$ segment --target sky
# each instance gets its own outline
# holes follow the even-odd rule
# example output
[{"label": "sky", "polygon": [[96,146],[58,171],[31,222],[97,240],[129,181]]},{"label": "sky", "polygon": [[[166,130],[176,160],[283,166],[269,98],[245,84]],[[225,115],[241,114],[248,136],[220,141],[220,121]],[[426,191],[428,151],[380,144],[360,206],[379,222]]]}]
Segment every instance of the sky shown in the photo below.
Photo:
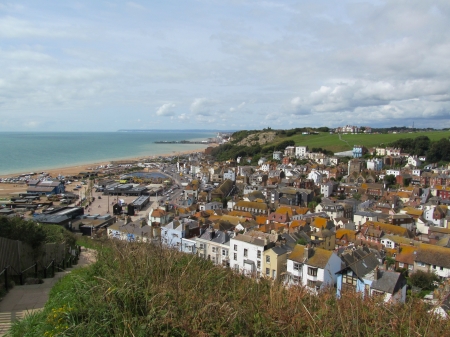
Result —
[{"label": "sky", "polygon": [[407,126],[441,128],[450,126],[450,1],[412,0],[369,1],[199,0],[129,1],[10,1],[0,0],[0,131],[115,131],[119,129],[209,129],[230,130],[249,129],[355,125],[376,127]]}]

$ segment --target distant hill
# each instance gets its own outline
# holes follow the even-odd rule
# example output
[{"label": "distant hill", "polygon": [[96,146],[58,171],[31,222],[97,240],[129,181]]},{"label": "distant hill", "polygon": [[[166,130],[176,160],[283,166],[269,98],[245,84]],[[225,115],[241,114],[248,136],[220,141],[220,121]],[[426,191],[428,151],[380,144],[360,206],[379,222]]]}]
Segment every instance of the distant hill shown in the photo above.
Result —
[{"label": "distant hill", "polygon": [[442,131],[424,131],[389,133],[355,134],[339,134],[321,131],[318,129],[303,129],[281,130],[263,129],[265,130],[243,130],[233,133],[231,141],[212,150],[214,156],[219,160],[235,159],[239,156],[248,156],[253,158],[253,164],[262,156],[271,156],[274,150],[283,150],[287,145],[303,146],[307,146],[311,149],[318,148],[334,153],[352,150],[354,145],[361,145],[369,148],[379,146],[385,146],[398,140],[407,138],[414,139],[420,136],[426,136],[433,142],[437,141],[443,138],[449,139],[450,135],[450,130]]}]

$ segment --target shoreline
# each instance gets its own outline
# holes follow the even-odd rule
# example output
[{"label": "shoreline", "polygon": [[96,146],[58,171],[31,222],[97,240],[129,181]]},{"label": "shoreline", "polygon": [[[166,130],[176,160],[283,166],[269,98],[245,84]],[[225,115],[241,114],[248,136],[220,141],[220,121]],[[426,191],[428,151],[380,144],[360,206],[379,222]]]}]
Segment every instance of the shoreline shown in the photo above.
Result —
[{"label": "shoreline", "polygon": [[[0,174],[0,178],[7,178],[16,177],[20,175],[28,174],[32,172],[37,173],[42,172],[47,172],[50,176],[55,177],[60,174],[64,176],[69,175],[69,176],[76,175],[84,171],[90,171],[86,168],[110,164],[111,162],[128,160],[133,161],[138,161],[144,158],[149,159],[149,158],[168,157],[179,155],[187,155],[187,154],[203,152],[205,151],[206,147],[197,149],[182,151],[172,151],[175,153],[166,153],[157,155],[143,156],[139,156],[115,158],[98,162],[90,162],[73,165],[56,167],[44,169],[38,169],[39,172],[35,170],[31,170],[26,172],[17,172],[5,174]],[[208,144],[211,146],[217,146],[217,144]],[[0,194],[2,184],[0,182]]]}]

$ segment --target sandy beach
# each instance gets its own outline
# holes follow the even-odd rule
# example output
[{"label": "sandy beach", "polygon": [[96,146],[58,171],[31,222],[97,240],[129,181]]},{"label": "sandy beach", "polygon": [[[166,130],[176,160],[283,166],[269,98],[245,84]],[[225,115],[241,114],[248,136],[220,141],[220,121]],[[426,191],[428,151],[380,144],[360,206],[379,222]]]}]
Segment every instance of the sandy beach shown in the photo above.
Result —
[{"label": "sandy beach", "polygon": [[[168,157],[184,155],[192,153],[204,152],[205,148],[200,148],[200,149],[185,151],[176,151],[172,153],[168,154],[164,154],[156,156],[146,157],[141,156],[132,158],[124,158],[120,159],[116,158],[108,161],[98,162],[80,165],[63,167],[55,168],[50,168],[46,170],[40,170],[39,172],[33,171],[36,173],[44,172],[48,173],[52,177],[56,177],[59,175],[66,176],[70,176],[77,175],[81,172],[89,172],[88,168],[94,168],[102,165],[106,165],[112,162],[123,161],[127,160],[134,161],[139,161],[143,159],[143,158]],[[26,184],[8,183],[0,183],[0,198],[4,198],[21,193],[26,192],[27,186]],[[22,174],[27,174],[31,172],[29,171],[27,172],[20,172],[9,174],[4,175],[0,175],[0,178],[16,177]],[[216,146],[216,144],[210,144],[210,146]]]}]

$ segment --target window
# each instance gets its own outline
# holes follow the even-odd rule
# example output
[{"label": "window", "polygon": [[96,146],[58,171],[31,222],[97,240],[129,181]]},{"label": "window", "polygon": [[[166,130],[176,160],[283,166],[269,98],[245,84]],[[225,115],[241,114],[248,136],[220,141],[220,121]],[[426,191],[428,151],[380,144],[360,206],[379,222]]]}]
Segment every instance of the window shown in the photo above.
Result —
[{"label": "window", "polygon": [[440,267],[440,271],[443,271],[444,269],[444,267]]},{"label": "window", "polygon": [[216,247],[212,247],[212,252],[215,253],[216,253]]},{"label": "window", "polygon": [[268,255],[266,255],[266,263],[269,263],[270,265],[270,256]]},{"label": "window", "polygon": [[417,265],[420,267],[425,267],[425,263],[419,262],[417,262]]},{"label": "window", "polygon": [[234,251],[237,251],[237,245],[234,245]]},{"label": "window", "polygon": [[400,267],[398,268],[404,268],[404,263],[399,262],[398,266]]},{"label": "window", "polygon": [[316,286],[316,281],[308,280],[307,281],[307,285],[308,287],[315,288]]},{"label": "window", "polygon": [[260,269],[261,267],[261,261],[257,261],[257,268]]},{"label": "window", "polygon": [[352,273],[348,274],[344,274],[343,277],[343,282],[344,284],[356,286],[357,284],[357,277],[354,277]]},{"label": "window", "polygon": [[414,267],[412,266],[414,265],[408,265],[408,270],[412,271]]},{"label": "window", "polygon": [[436,269],[436,265],[433,265],[433,269]]},{"label": "window", "polygon": [[299,263],[294,262],[293,267],[294,270],[296,271],[300,271],[301,269],[301,264]]},{"label": "window", "polygon": [[259,249],[257,252],[257,258],[260,259],[261,257],[261,252]]},{"label": "window", "polygon": [[317,268],[308,267],[308,275],[313,276],[317,276]]},{"label": "window", "polygon": [[244,249],[244,257],[248,257],[248,249]]},{"label": "window", "polygon": [[301,282],[301,278],[298,276],[291,276],[292,283],[299,284]]},{"label": "window", "polygon": [[266,276],[270,276],[270,268],[266,268]]},{"label": "window", "polygon": [[222,249],[222,256],[228,256],[228,250],[224,249]]},{"label": "window", "polygon": [[237,261],[237,253],[234,253],[234,260]]},{"label": "window", "polygon": [[200,249],[204,249],[204,245],[202,242],[199,247]]}]

